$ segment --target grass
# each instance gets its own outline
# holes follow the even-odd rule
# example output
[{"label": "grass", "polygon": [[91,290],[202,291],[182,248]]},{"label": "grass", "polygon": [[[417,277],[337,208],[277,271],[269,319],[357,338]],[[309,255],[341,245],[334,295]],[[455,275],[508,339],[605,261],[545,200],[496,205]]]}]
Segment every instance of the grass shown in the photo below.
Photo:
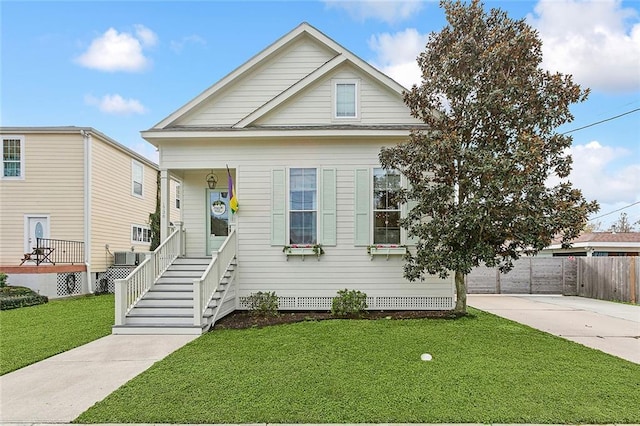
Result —
[{"label": "grass", "polygon": [[99,296],[87,296],[69,299],[52,300],[42,305],[0,311],[0,375],[10,372],[110,334],[114,319],[114,295],[101,295]]},{"label": "grass", "polygon": [[[473,310],[474,316],[456,320],[337,320],[301,323],[247,330],[217,330],[203,336],[165,358],[78,417],[74,422],[83,423],[429,423],[436,422],[533,423],[640,423],[640,366],[495,316]],[[433,361],[420,361],[421,353],[432,353]]]}]

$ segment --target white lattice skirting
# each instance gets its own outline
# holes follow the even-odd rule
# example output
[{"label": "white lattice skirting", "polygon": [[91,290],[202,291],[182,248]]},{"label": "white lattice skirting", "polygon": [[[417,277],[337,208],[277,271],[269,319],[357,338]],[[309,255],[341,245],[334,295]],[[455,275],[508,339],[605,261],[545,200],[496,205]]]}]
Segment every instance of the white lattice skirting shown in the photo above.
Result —
[{"label": "white lattice skirting", "polygon": [[[454,305],[453,297],[404,296],[379,296],[375,297],[367,297],[368,310],[446,310],[453,309]],[[323,297],[296,296],[292,297],[278,297],[280,310],[331,310],[333,297]],[[246,301],[241,296],[240,301],[240,309],[247,309]]]}]

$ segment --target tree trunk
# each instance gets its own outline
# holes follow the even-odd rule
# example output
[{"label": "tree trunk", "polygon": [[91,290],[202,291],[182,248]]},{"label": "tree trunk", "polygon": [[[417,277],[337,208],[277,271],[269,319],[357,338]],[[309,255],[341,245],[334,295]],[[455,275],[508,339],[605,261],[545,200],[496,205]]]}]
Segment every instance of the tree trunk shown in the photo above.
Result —
[{"label": "tree trunk", "polygon": [[456,293],[457,297],[456,304],[454,311],[458,313],[467,314],[467,289],[465,281],[465,275],[459,271],[455,271],[455,279]]}]

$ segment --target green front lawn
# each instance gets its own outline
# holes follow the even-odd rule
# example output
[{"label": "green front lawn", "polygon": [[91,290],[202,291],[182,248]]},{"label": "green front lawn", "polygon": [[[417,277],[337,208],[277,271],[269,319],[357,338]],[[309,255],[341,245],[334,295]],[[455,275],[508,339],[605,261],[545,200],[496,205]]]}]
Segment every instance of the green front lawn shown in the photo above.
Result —
[{"label": "green front lawn", "polygon": [[[438,422],[525,423],[640,423],[640,366],[483,312],[471,310],[476,316],[457,320],[337,320],[302,323],[247,330],[215,330],[188,344],[125,385],[76,419],[80,423],[424,423]],[[420,361],[422,353],[432,353],[433,361]]]},{"label": "green front lawn", "polygon": [[114,295],[101,295],[99,296],[87,296],[69,299],[52,300],[45,304],[3,311],[0,311],[0,375],[7,373],[92,341],[111,333],[111,327],[114,322]]}]

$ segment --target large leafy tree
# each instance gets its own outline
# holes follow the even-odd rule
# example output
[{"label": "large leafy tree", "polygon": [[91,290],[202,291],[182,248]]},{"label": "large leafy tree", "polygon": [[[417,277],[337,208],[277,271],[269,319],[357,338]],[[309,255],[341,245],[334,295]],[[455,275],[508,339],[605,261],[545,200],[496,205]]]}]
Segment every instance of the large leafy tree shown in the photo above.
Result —
[{"label": "large leafy tree", "polygon": [[[416,203],[402,224],[418,241],[415,252],[409,255],[404,270],[405,277],[412,281],[420,279],[426,274],[454,275],[457,295],[456,312],[466,312],[466,275],[477,265],[497,266],[504,272],[512,268],[513,261],[524,253],[535,253],[550,244],[552,237],[560,234],[565,245],[585,227],[587,215],[598,210],[597,202],[586,202],[581,193],[566,180],[571,170],[571,158],[565,151],[571,146],[571,137],[557,132],[557,127],[573,119],[568,106],[586,99],[588,92],[572,82],[571,76],[541,70],[541,41],[537,33],[523,20],[513,20],[498,8],[486,12],[479,0],[469,3],[447,0],[441,1],[448,23],[441,31],[430,35],[424,52],[419,55],[418,62],[422,72],[422,83],[404,94],[404,98],[413,116],[422,120],[426,125],[412,132],[408,142],[381,150],[380,160],[383,167],[399,169],[410,183],[410,189],[401,194],[403,201],[412,200]],[[549,176],[560,177],[560,183],[552,187],[546,186]]]}]

